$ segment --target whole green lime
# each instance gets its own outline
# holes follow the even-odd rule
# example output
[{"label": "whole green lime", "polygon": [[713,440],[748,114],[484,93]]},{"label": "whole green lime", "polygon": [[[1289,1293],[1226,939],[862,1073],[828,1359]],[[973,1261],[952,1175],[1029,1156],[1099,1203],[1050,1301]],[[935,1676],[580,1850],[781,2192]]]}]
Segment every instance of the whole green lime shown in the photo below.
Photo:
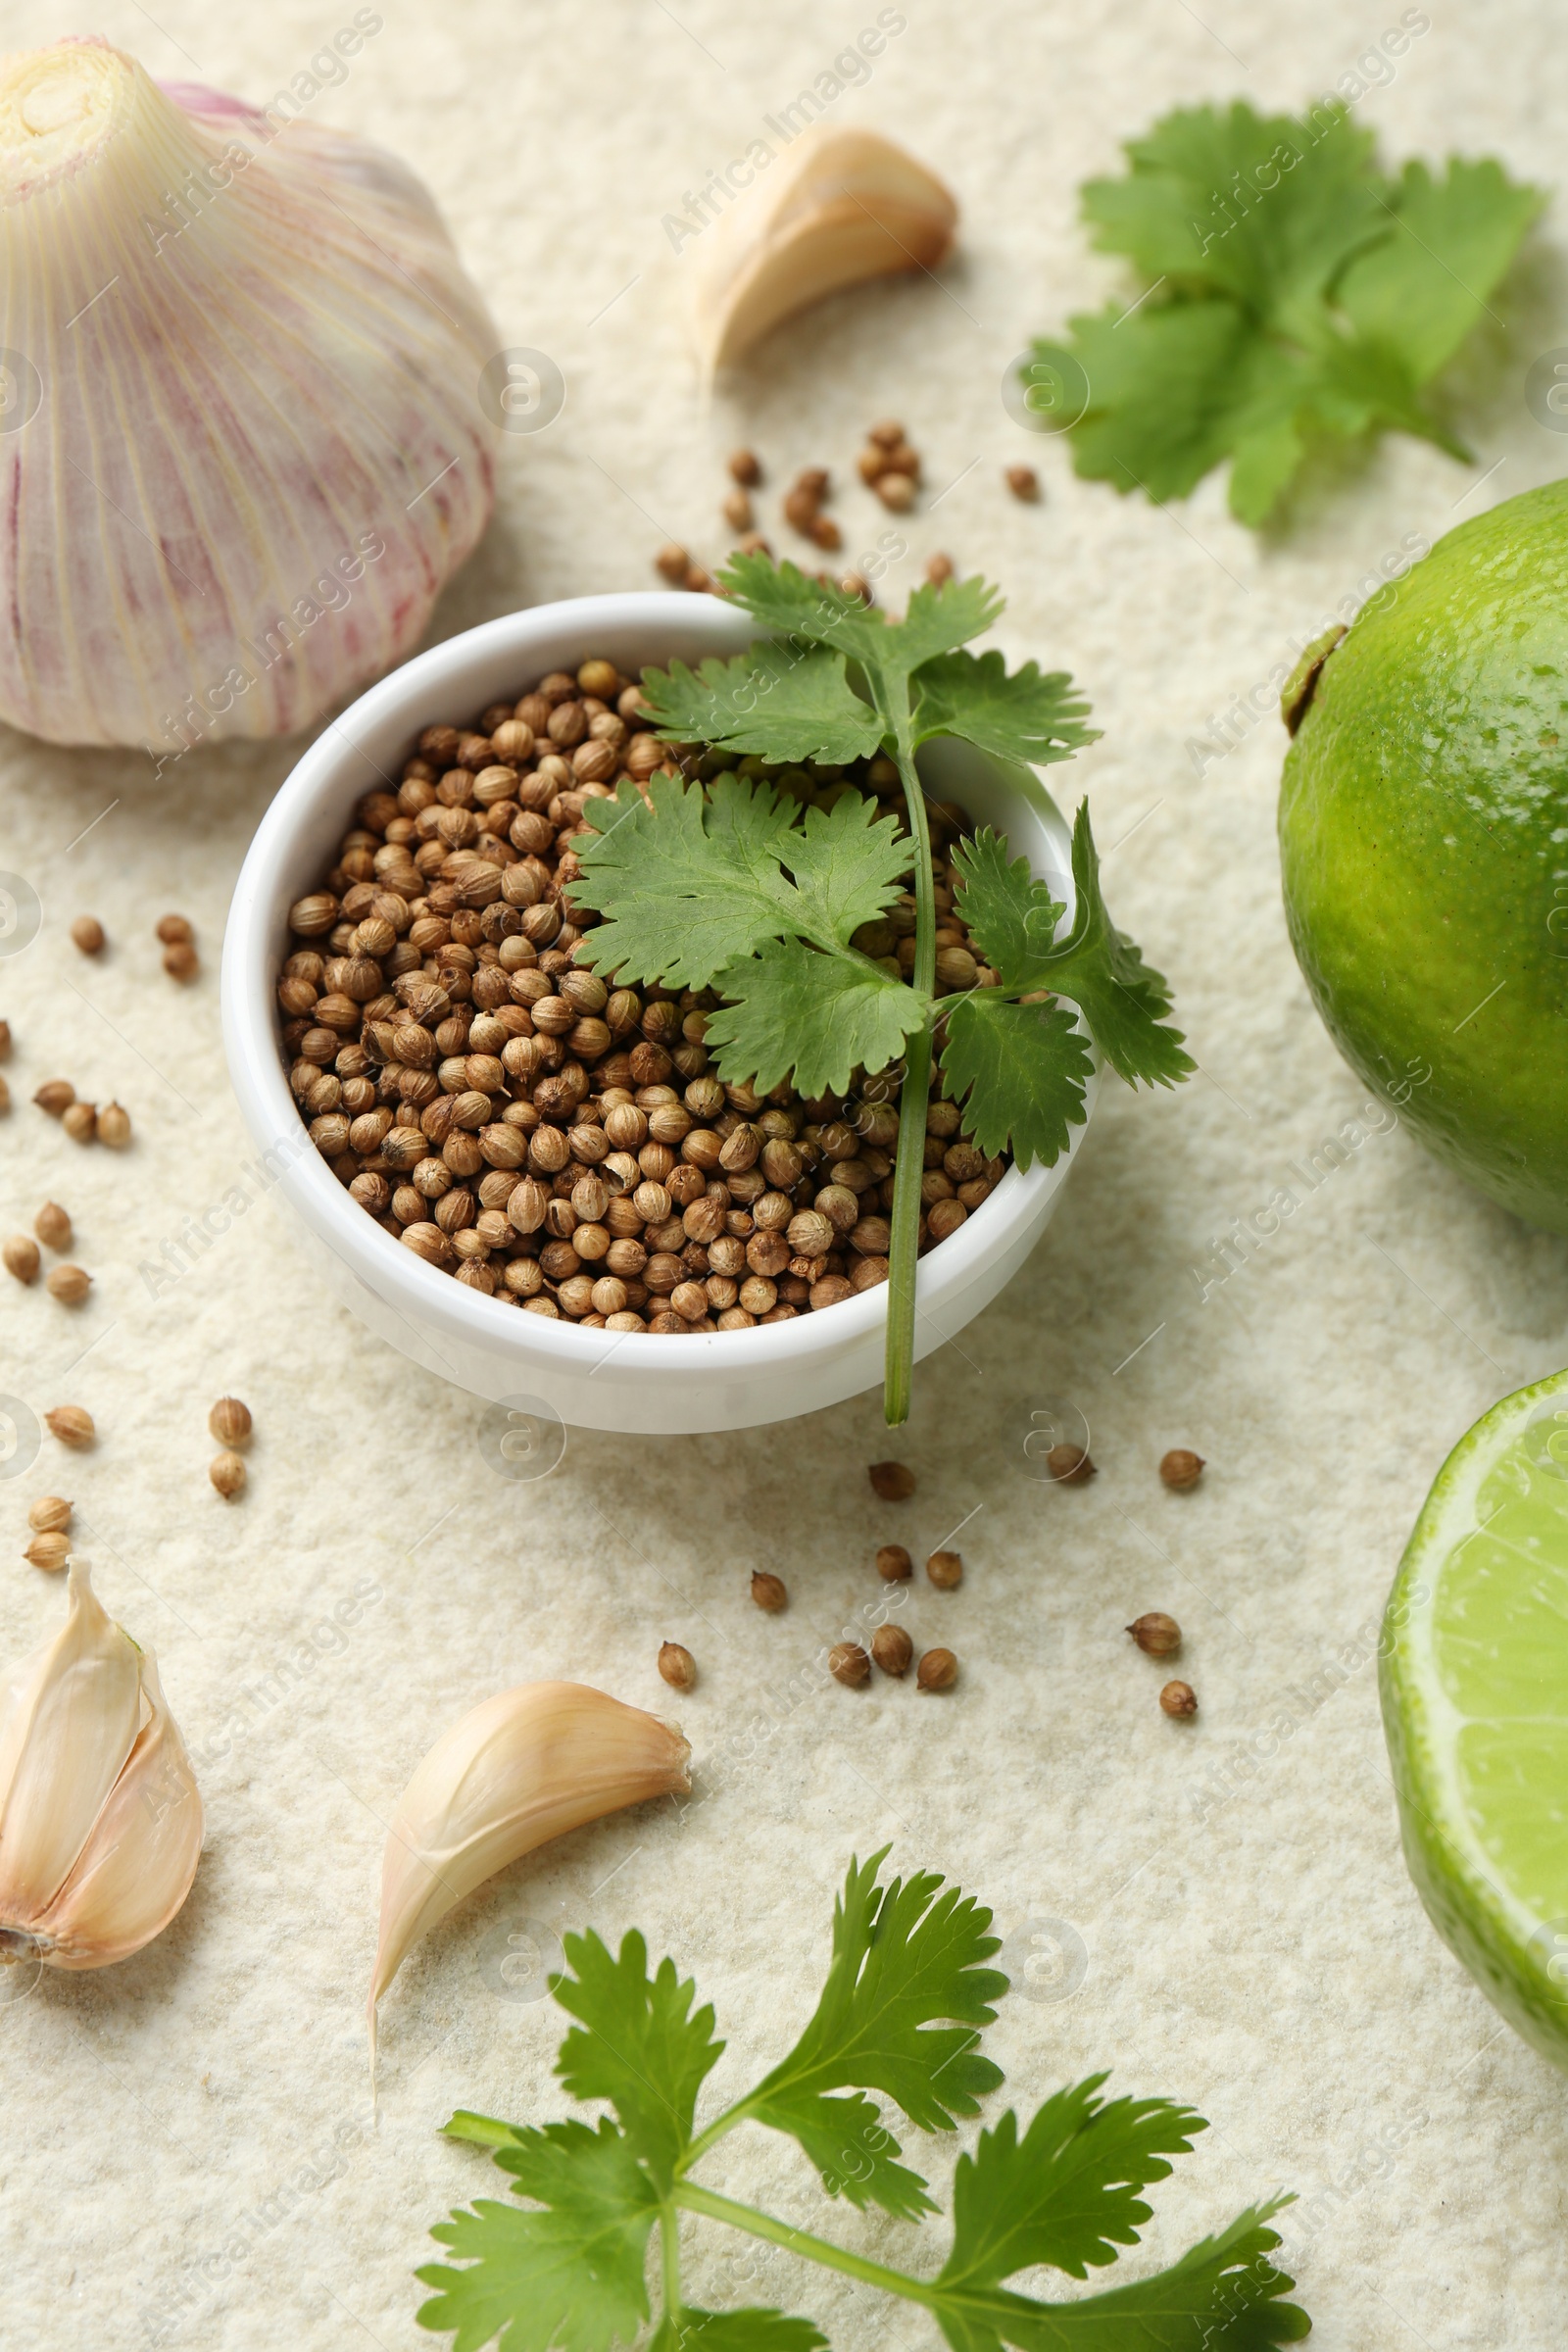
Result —
[{"label": "whole green lime", "polygon": [[1308,659],[1283,698],[1297,731],[1285,764],[1278,817],[1285,902],[1293,946],[1318,1008],[1347,1060],[1389,1101],[1432,1152],[1529,1222],[1568,1233],[1568,480],[1517,496],[1450,533],[1405,578],[1377,592],[1328,658]]}]

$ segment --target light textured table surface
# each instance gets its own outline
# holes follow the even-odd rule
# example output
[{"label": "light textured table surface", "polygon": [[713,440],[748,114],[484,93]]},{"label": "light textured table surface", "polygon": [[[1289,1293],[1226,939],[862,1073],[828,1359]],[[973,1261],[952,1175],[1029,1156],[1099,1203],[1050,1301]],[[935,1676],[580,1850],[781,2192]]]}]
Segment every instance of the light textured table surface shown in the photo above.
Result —
[{"label": "light textured table surface", "polygon": [[[499,1997],[495,1955],[518,1921],[641,1928],[696,1973],[730,2040],[711,2097],[773,2060],[815,1996],[843,1868],[877,1845],[959,1876],[1011,1935],[1053,1920],[1085,1972],[1007,2002],[991,2039],[1021,2108],[1089,2070],[1191,2100],[1214,2126],[1157,2200],[1141,2266],[1285,2184],[1288,2257],[1326,2352],[1539,2347],[1562,2338],[1568,2090],[1493,2012],[1426,1924],[1402,1868],[1377,1704],[1373,1629],[1406,1531],[1445,1450],[1494,1397],[1563,1361],[1568,1250],[1494,1209],[1390,1127],[1364,1139],[1242,1271],[1201,1298],[1191,1269],[1365,1103],[1308,1004],[1281,920],[1272,814],[1283,737],[1272,719],[1200,773],[1188,746],[1389,554],[1561,468],[1519,390],[1530,358],[1568,337],[1555,203],[1470,413],[1477,467],[1399,439],[1308,498],[1289,538],[1259,541],[1227,519],[1220,478],[1168,514],[1071,478],[1060,445],[1025,440],[997,390],[1012,354],[1123,282],[1075,225],[1075,187],[1170,104],[1237,94],[1277,106],[1329,87],[1398,10],[1241,0],[906,4],[907,25],[838,111],[903,138],[954,185],[962,246],[942,275],[832,303],[704,416],[680,324],[686,273],[660,222],[876,15],[866,6],[381,1],[385,22],[320,115],[388,145],[428,179],[506,341],[554,354],[569,397],[549,432],[506,443],[496,524],[438,612],[441,633],[531,601],[653,581],[662,537],[721,555],[722,453],[750,439],[778,480],[812,461],[846,473],[866,421],[902,415],[929,468],[893,602],[938,546],[1005,585],[1004,648],[1077,674],[1104,739],[1052,781],[1066,801],[1088,789],[1115,915],[1170,976],[1202,1076],[1152,1102],[1111,1085],[1054,1225],[1009,1292],[917,1375],[911,1504],[877,1507],[863,1466],[886,1450],[876,1397],[769,1431],[660,1443],[578,1436],[548,1482],[508,1486],[480,1458],[473,1400],[391,1355],[328,1299],[263,1205],[154,1301],[136,1270],[249,1156],[220,1059],[216,972],[226,901],[249,835],[299,745],[196,752],[157,785],[141,754],[65,753],[4,734],[4,864],[35,880],[47,927],[0,975],[17,1106],[0,1134],[7,1231],[52,1195],[70,1205],[96,1288],[77,1316],[7,1285],[0,1390],[94,1412],[100,1445],[0,1488],[3,1651],[20,1654],[60,1621],[62,1591],[19,1558],[33,1493],[72,1493],[106,1601],[157,1656],[201,1772],[209,1838],[193,1894],[172,1930],[133,1961],[0,2007],[6,2341],[49,2346],[413,2347],[427,2223],[498,2177],[433,2134],[456,2103],[535,2121],[560,2112],[553,2005]],[[384,1821],[416,1758],[455,1715],[505,1683],[562,1674],[657,1707],[662,1638],[688,1642],[703,1678],[681,1706],[703,1804],[608,1821],[496,1881],[417,1949],[384,2007],[382,2118],[371,2130],[362,2023]],[[1490,151],[1545,184],[1560,172],[1568,61],[1554,12],[1525,0],[1448,0],[1361,113],[1394,157]],[[268,99],[350,11],[108,0],[93,23],[160,73]],[[871,1548],[895,1537],[922,1554],[962,1523],[963,1588],[909,1596],[918,1641],[948,1640],[964,1666],[951,1698],[823,1684],[819,1653],[877,1594]],[[934,2342],[924,2325],[779,2253],[737,2265],[709,2227],[692,2240],[692,2291],[812,2312],[844,2347]],[[895,2261],[933,2264],[942,2234],[828,2209],[798,2153],[760,2132],[729,2142],[711,2177]],[[78,1152],[27,1098],[56,1073],[132,1109],[133,1152]],[[1180,1616],[1200,1715],[1174,1727],[1123,1625],[1156,1606]],[[1082,1492],[1043,1487],[1024,1441],[1055,1398],[1086,1416],[1101,1476]],[[249,1493],[226,1508],[207,1485],[209,1403],[229,1390],[256,1412]],[[183,993],[159,971],[150,925],[169,906],[196,921],[204,975]],[[6,33],[18,46],[86,27],[57,0],[12,0]],[[1177,1442],[1209,1459],[1198,1493],[1167,1495],[1154,1464]],[[766,1620],[746,1595],[757,1563],[787,1578],[792,1611]],[[839,502],[852,552],[886,519],[857,483]],[[114,945],[84,965],[65,925],[90,907]],[[1042,465],[1040,508],[1006,497],[1004,466]],[[331,1610],[373,1590],[346,1634]]]}]

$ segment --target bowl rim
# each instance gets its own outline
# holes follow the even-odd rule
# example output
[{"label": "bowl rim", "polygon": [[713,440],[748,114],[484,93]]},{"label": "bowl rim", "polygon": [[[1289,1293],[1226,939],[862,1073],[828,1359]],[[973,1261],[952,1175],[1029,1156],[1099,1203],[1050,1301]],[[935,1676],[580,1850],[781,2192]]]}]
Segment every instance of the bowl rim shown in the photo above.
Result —
[{"label": "bowl rim", "polygon": [[[431,1336],[429,1327],[495,1356],[514,1350],[520,1375],[592,1375],[617,1355],[616,1385],[631,1371],[661,1382],[681,1370],[777,1376],[850,1349],[885,1323],[888,1290],[884,1282],[825,1309],[745,1329],[682,1334],[606,1333],[570,1321],[505,1309],[395,1242],[348,1194],[314,1145],[287,1081],[275,1005],[279,944],[269,936],[271,910],[303,825],[338,791],[349,808],[368,788],[361,776],[349,798],[344,770],[371,760],[362,742],[396,721],[411,733],[445,697],[466,704],[464,677],[505,656],[525,672],[540,657],[530,650],[565,630],[590,649],[598,634],[642,631],[657,662],[661,640],[703,638],[705,651],[730,655],[768,631],[725,601],[679,591],[631,590],[561,599],[498,616],[429,647],[369,688],[326,725],[294,765],[262,817],[237,877],[223,944],[220,983],[222,1030],[231,1085],[265,1162],[280,1153],[275,1187],[368,1293]],[[1033,1222],[1043,1197],[1064,1182],[1091,1121],[1098,1090],[1098,1056],[1079,1124],[1053,1167],[1009,1168],[993,1193],[956,1233],[919,1260],[916,1275],[916,1356],[925,1353],[917,1321],[935,1317]],[[1007,780],[1059,849],[1067,845],[1067,824],[1034,771],[964,746],[962,750]],[[932,1348],[951,1336],[937,1327]]]}]

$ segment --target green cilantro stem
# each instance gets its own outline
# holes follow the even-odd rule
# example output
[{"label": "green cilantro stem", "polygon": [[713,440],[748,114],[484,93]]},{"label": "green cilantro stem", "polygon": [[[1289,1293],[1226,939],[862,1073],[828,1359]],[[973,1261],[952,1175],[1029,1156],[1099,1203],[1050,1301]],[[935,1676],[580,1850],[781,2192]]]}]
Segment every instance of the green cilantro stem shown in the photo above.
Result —
[{"label": "green cilantro stem", "polygon": [[[893,1209],[891,1214],[884,1396],[885,1425],[898,1428],[907,1420],[911,1398],[921,1177],[931,1072],[932,1039],[929,1024],[906,1042],[905,1079],[901,1094]],[[902,707],[886,708],[914,848],[915,957],[911,978],[914,988],[930,997],[935,987],[935,912],[929,833],[923,792],[915,766],[907,693],[901,683]]]},{"label": "green cilantro stem", "polygon": [[672,2328],[678,2328],[681,2315],[680,2282],[680,2263],[678,2239],[678,2216],[672,2204],[666,2202],[661,2206],[660,2214],[662,2286],[664,2313]]},{"label": "green cilantro stem", "polygon": [[931,2308],[937,2300],[932,2290],[924,2283],[716,2192],[683,2180],[674,2189],[674,2203],[683,2208],[721,2222],[868,2284]]}]

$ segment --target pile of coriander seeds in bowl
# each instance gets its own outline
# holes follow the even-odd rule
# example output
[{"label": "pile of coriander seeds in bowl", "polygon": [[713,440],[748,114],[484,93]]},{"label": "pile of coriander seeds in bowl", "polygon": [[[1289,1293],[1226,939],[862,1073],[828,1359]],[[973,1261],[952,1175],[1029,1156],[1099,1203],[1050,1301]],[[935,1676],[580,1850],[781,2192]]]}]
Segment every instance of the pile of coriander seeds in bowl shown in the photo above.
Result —
[{"label": "pile of coriander seeds in bowl", "polygon": [[[434,723],[418,736],[396,787],[366,794],[321,884],[290,907],[291,942],[276,990],[290,1085],[315,1145],[350,1195],[397,1243],[498,1305],[605,1330],[671,1334],[746,1328],[829,1308],[886,1281],[898,1115],[896,1075],[806,1102],[785,1082],[766,1096],[717,1077],[703,1040],[713,992],[619,987],[584,967],[578,952],[598,917],[571,900],[584,804],[666,771],[706,778],[737,766],[816,807],[852,789],[904,806],[891,760],[783,767],[662,742],[644,726],[640,683],[596,657],[480,713],[473,727]],[[955,1103],[936,1097],[928,1109],[920,1229],[922,1252],[954,1233],[999,1183],[1008,1163],[978,1152]],[[938,991],[957,993],[990,980],[955,914],[947,852],[967,824],[956,807],[930,809],[938,917]],[[855,937],[864,954],[910,966],[915,905],[909,893]]]}]

